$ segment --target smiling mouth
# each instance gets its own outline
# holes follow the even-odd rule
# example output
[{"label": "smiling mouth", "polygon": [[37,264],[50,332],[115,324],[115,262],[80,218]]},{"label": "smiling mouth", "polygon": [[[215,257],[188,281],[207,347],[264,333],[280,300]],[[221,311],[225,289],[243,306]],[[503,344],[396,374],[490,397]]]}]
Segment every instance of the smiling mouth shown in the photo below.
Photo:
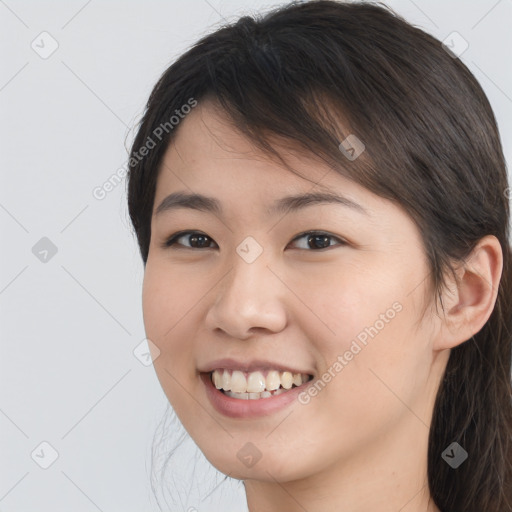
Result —
[{"label": "smiling mouth", "polygon": [[210,380],[216,389],[225,395],[233,398],[245,400],[252,400],[263,399],[285,393],[295,388],[303,385],[313,379],[313,375],[307,374],[274,371],[256,372],[249,373],[235,370],[219,369],[209,373]]}]

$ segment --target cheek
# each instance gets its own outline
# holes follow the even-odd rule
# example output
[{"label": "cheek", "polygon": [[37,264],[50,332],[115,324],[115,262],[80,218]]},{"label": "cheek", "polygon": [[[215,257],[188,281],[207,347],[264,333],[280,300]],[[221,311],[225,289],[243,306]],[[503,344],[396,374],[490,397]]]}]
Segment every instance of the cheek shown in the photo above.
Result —
[{"label": "cheek", "polygon": [[358,272],[352,268],[350,273],[340,272],[331,275],[332,279],[324,283],[323,292],[317,290],[310,296],[310,309],[316,311],[325,326],[311,316],[310,327],[310,336],[317,340],[316,348],[321,357],[324,367],[320,369],[319,379],[324,382],[326,391],[320,391],[318,395],[326,407],[333,398],[343,406],[345,420],[347,410],[353,411],[355,417],[386,414],[386,408],[401,406],[390,388],[405,398],[410,397],[413,390],[411,383],[421,380],[419,373],[426,360],[425,344],[421,337],[423,332],[413,329],[417,313],[413,301],[414,297],[404,292],[408,278],[402,271],[389,265],[380,272],[376,269],[372,272],[367,268]]},{"label": "cheek", "polygon": [[340,269],[340,265],[322,275],[310,276],[302,284],[301,296],[308,298],[304,302],[312,314],[308,315],[311,326],[317,325],[316,339],[321,339],[328,352],[342,353],[350,348],[356,339],[362,347],[375,337],[381,337],[381,333],[389,330],[389,325],[397,323],[397,319],[403,309],[403,292],[400,283],[405,277],[400,275],[398,270],[382,264],[377,268],[368,264],[364,266],[351,265]]},{"label": "cheek", "polygon": [[171,406],[187,429],[192,427],[192,420],[189,412],[193,403],[185,389],[192,393],[191,384],[196,377],[192,363],[194,356],[192,338],[193,340],[194,311],[190,296],[181,292],[183,283],[174,276],[169,276],[154,266],[146,267],[144,278],[142,297],[142,307],[146,337],[154,343],[158,349],[158,356],[153,361],[153,367],[162,388]]},{"label": "cheek", "polygon": [[171,272],[165,265],[156,263],[149,264],[149,259],[144,276],[142,291],[142,306],[144,323],[148,337],[152,336],[157,344],[166,344],[168,339],[172,339],[177,328],[201,298],[201,290],[196,289],[195,293],[193,284],[176,271]]},{"label": "cheek", "polygon": [[183,293],[184,283],[175,275],[163,271],[156,265],[147,265],[144,277],[142,296],[142,303],[143,317],[146,337],[154,343],[159,350],[159,354],[153,363],[158,376],[166,393],[171,393],[175,395],[174,389],[180,385],[175,381],[184,382],[191,377],[187,374],[191,371],[191,363],[193,355],[193,343],[188,341],[193,339],[194,334],[191,330],[191,323],[194,313],[194,306],[200,298],[188,293]]}]

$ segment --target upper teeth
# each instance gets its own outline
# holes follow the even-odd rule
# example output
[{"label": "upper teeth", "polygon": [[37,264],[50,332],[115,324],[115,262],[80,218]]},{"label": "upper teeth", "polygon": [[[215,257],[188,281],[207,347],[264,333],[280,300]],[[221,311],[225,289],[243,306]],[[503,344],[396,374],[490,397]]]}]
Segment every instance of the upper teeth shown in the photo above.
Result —
[{"label": "upper teeth", "polygon": [[260,371],[251,372],[247,373],[235,370],[231,372],[225,369],[221,369],[212,371],[212,380],[216,388],[239,393],[260,393],[260,392],[276,390],[281,386],[285,389],[291,389],[292,385],[300,386],[304,382],[308,381],[310,375],[297,373],[293,374],[287,371],[281,372],[274,370],[268,371],[266,376]]}]

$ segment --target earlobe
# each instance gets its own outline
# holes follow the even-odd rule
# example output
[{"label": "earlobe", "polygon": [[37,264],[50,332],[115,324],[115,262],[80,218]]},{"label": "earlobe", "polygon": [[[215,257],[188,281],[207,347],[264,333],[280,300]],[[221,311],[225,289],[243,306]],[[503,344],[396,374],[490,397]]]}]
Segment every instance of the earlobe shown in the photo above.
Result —
[{"label": "earlobe", "polygon": [[497,238],[491,234],[480,240],[466,260],[456,270],[456,279],[451,275],[447,290],[443,291],[443,298],[444,314],[442,318],[442,331],[437,340],[436,349],[447,349],[456,347],[469,339],[481,330],[491,315],[495,305],[503,266],[503,255],[501,246]]}]

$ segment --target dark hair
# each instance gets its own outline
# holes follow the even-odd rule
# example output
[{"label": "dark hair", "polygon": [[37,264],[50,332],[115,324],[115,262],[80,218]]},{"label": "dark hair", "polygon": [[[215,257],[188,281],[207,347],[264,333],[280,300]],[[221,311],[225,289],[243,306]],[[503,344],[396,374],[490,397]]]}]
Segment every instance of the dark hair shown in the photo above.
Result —
[{"label": "dark hair", "polygon": [[[315,154],[344,176],[402,207],[420,228],[431,271],[431,299],[440,296],[451,263],[464,260],[484,235],[496,235],[503,251],[503,271],[494,310],[481,331],[452,350],[435,402],[428,446],[428,483],[434,502],[444,512],[512,512],[512,388],[511,384],[512,334],[512,283],[507,172],[496,121],[485,93],[467,67],[432,36],[410,24],[382,3],[312,1],[278,7],[256,20],[247,15],[203,38],[166,69],[151,93],[131,150],[128,183],[128,208],[145,266],[148,255],[155,188],[163,154],[179,127],[169,127],[169,118],[192,98],[201,103],[209,100],[228,114],[235,126],[261,149],[284,162],[271,140]],[[455,440],[470,456],[458,469],[452,469],[440,455]],[[351,133],[364,142],[366,150],[355,160],[347,159],[338,146]],[[134,156],[166,121],[168,129],[158,131],[160,142],[142,160]]]}]

